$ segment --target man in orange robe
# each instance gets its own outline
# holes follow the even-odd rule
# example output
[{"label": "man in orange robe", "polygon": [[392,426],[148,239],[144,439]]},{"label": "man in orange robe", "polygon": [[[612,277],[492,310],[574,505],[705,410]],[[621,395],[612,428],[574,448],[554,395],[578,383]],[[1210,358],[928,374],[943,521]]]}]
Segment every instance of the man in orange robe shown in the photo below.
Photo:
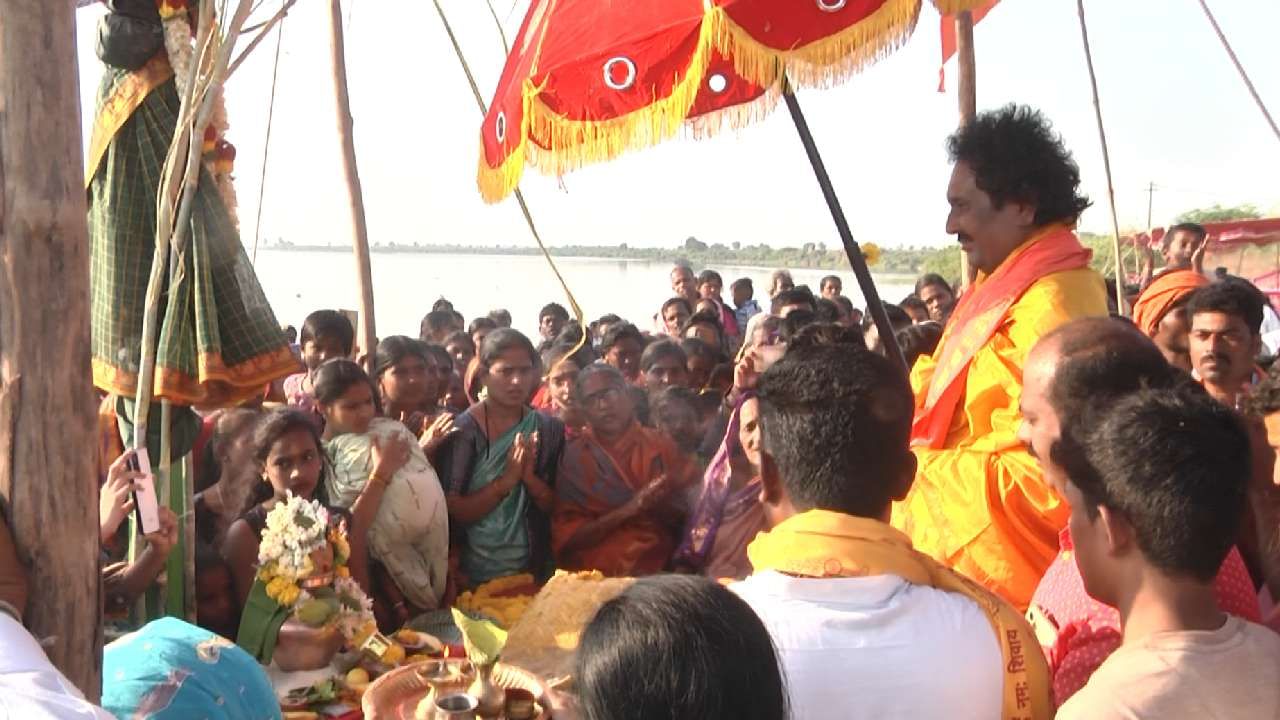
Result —
[{"label": "man in orange robe", "polygon": [[1089,267],[1090,254],[1071,231],[1089,201],[1078,194],[1079,170],[1042,115],[1026,107],[1009,106],[977,117],[949,139],[948,150],[955,166],[947,192],[950,209],[946,231],[956,236],[978,276],[954,309],[936,353],[918,360],[911,375],[917,405],[911,436],[920,469],[909,495],[894,507],[893,525],[909,534],[916,548],[976,580],[1025,611],[1039,579],[1057,554],[1057,537],[1069,513],[1064,501],[1043,479],[1036,460],[1017,438],[1023,363],[1029,350],[1044,334],[1073,319],[1108,312],[1102,278]]}]

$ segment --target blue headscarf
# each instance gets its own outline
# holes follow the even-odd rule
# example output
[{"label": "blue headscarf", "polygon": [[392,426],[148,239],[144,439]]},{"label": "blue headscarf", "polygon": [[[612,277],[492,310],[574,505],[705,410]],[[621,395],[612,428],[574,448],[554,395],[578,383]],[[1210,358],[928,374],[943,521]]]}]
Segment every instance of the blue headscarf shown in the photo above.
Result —
[{"label": "blue headscarf", "polygon": [[146,720],[279,720],[282,716],[278,701],[264,670],[253,657],[227,639],[177,619],[167,617],[152,622],[141,629],[105,646],[102,707],[120,718]]}]

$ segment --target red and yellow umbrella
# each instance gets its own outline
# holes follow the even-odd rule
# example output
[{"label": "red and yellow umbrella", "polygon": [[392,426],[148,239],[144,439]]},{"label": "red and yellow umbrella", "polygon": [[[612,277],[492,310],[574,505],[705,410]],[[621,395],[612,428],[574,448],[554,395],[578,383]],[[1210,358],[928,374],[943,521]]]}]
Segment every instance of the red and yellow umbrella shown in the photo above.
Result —
[{"label": "red and yellow umbrella", "polygon": [[[780,95],[786,99],[881,337],[894,353],[893,333],[859,249],[850,232],[791,87],[831,85],[892,50],[912,33],[923,0],[533,0],[511,51],[482,126],[478,183],[482,196],[491,203],[503,199],[517,187],[527,164],[553,176],[665,140],[688,128],[698,135],[713,132],[724,126],[739,127],[768,112]],[[985,4],[988,0],[931,0],[940,13],[953,14]]]},{"label": "red and yellow umbrella", "polygon": [[[515,41],[481,129],[482,147],[478,176],[481,193],[491,203],[503,199],[516,187],[527,164],[554,176],[674,137],[692,119],[694,132],[715,130],[724,124],[739,126],[768,112],[779,93],[783,72],[795,86],[830,86],[895,48],[911,34],[922,6],[919,0],[534,0]],[[984,4],[982,0],[932,0],[941,13],[953,13]]]}]

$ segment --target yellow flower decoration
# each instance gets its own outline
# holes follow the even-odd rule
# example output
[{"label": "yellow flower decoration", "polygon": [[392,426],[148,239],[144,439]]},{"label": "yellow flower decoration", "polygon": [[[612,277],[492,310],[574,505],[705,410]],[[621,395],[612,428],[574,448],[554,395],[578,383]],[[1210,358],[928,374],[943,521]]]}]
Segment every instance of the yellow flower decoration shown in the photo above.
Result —
[{"label": "yellow flower decoration", "polygon": [[880,261],[882,253],[880,248],[874,243],[867,242],[860,245],[863,256],[868,266],[874,266]]},{"label": "yellow flower decoration", "polygon": [[335,570],[336,577],[345,578],[350,577],[350,569],[343,565],[339,565]]},{"label": "yellow flower decoration", "polygon": [[300,595],[301,589],[296,585],[290,584],[282,590],[277,601],[284,607],[290,607],[294,605]]}]

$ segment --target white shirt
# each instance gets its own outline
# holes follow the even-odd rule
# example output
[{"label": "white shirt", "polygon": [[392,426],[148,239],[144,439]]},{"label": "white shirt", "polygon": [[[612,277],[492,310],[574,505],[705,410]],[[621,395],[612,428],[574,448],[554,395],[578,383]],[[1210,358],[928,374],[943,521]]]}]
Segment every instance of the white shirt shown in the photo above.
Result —
[{"label": "white shirt", "polygon": [[913,585],[894,574],[855,578],[798,578],[767,570],[729,586],[754,609],[770,633],[777,649],[795,720],[910,719],[935,718],[987,720],[1001,717],[1003,684],[1002,656],[986,613],[966,597],[924,586]]},{"label": "white shirt", "polygon": [[54,667],[40,646],[21,624],[7,614],[0,612],[0,720],[92,720],[113,718],[109,713],[89,703],[72,683]]}]

